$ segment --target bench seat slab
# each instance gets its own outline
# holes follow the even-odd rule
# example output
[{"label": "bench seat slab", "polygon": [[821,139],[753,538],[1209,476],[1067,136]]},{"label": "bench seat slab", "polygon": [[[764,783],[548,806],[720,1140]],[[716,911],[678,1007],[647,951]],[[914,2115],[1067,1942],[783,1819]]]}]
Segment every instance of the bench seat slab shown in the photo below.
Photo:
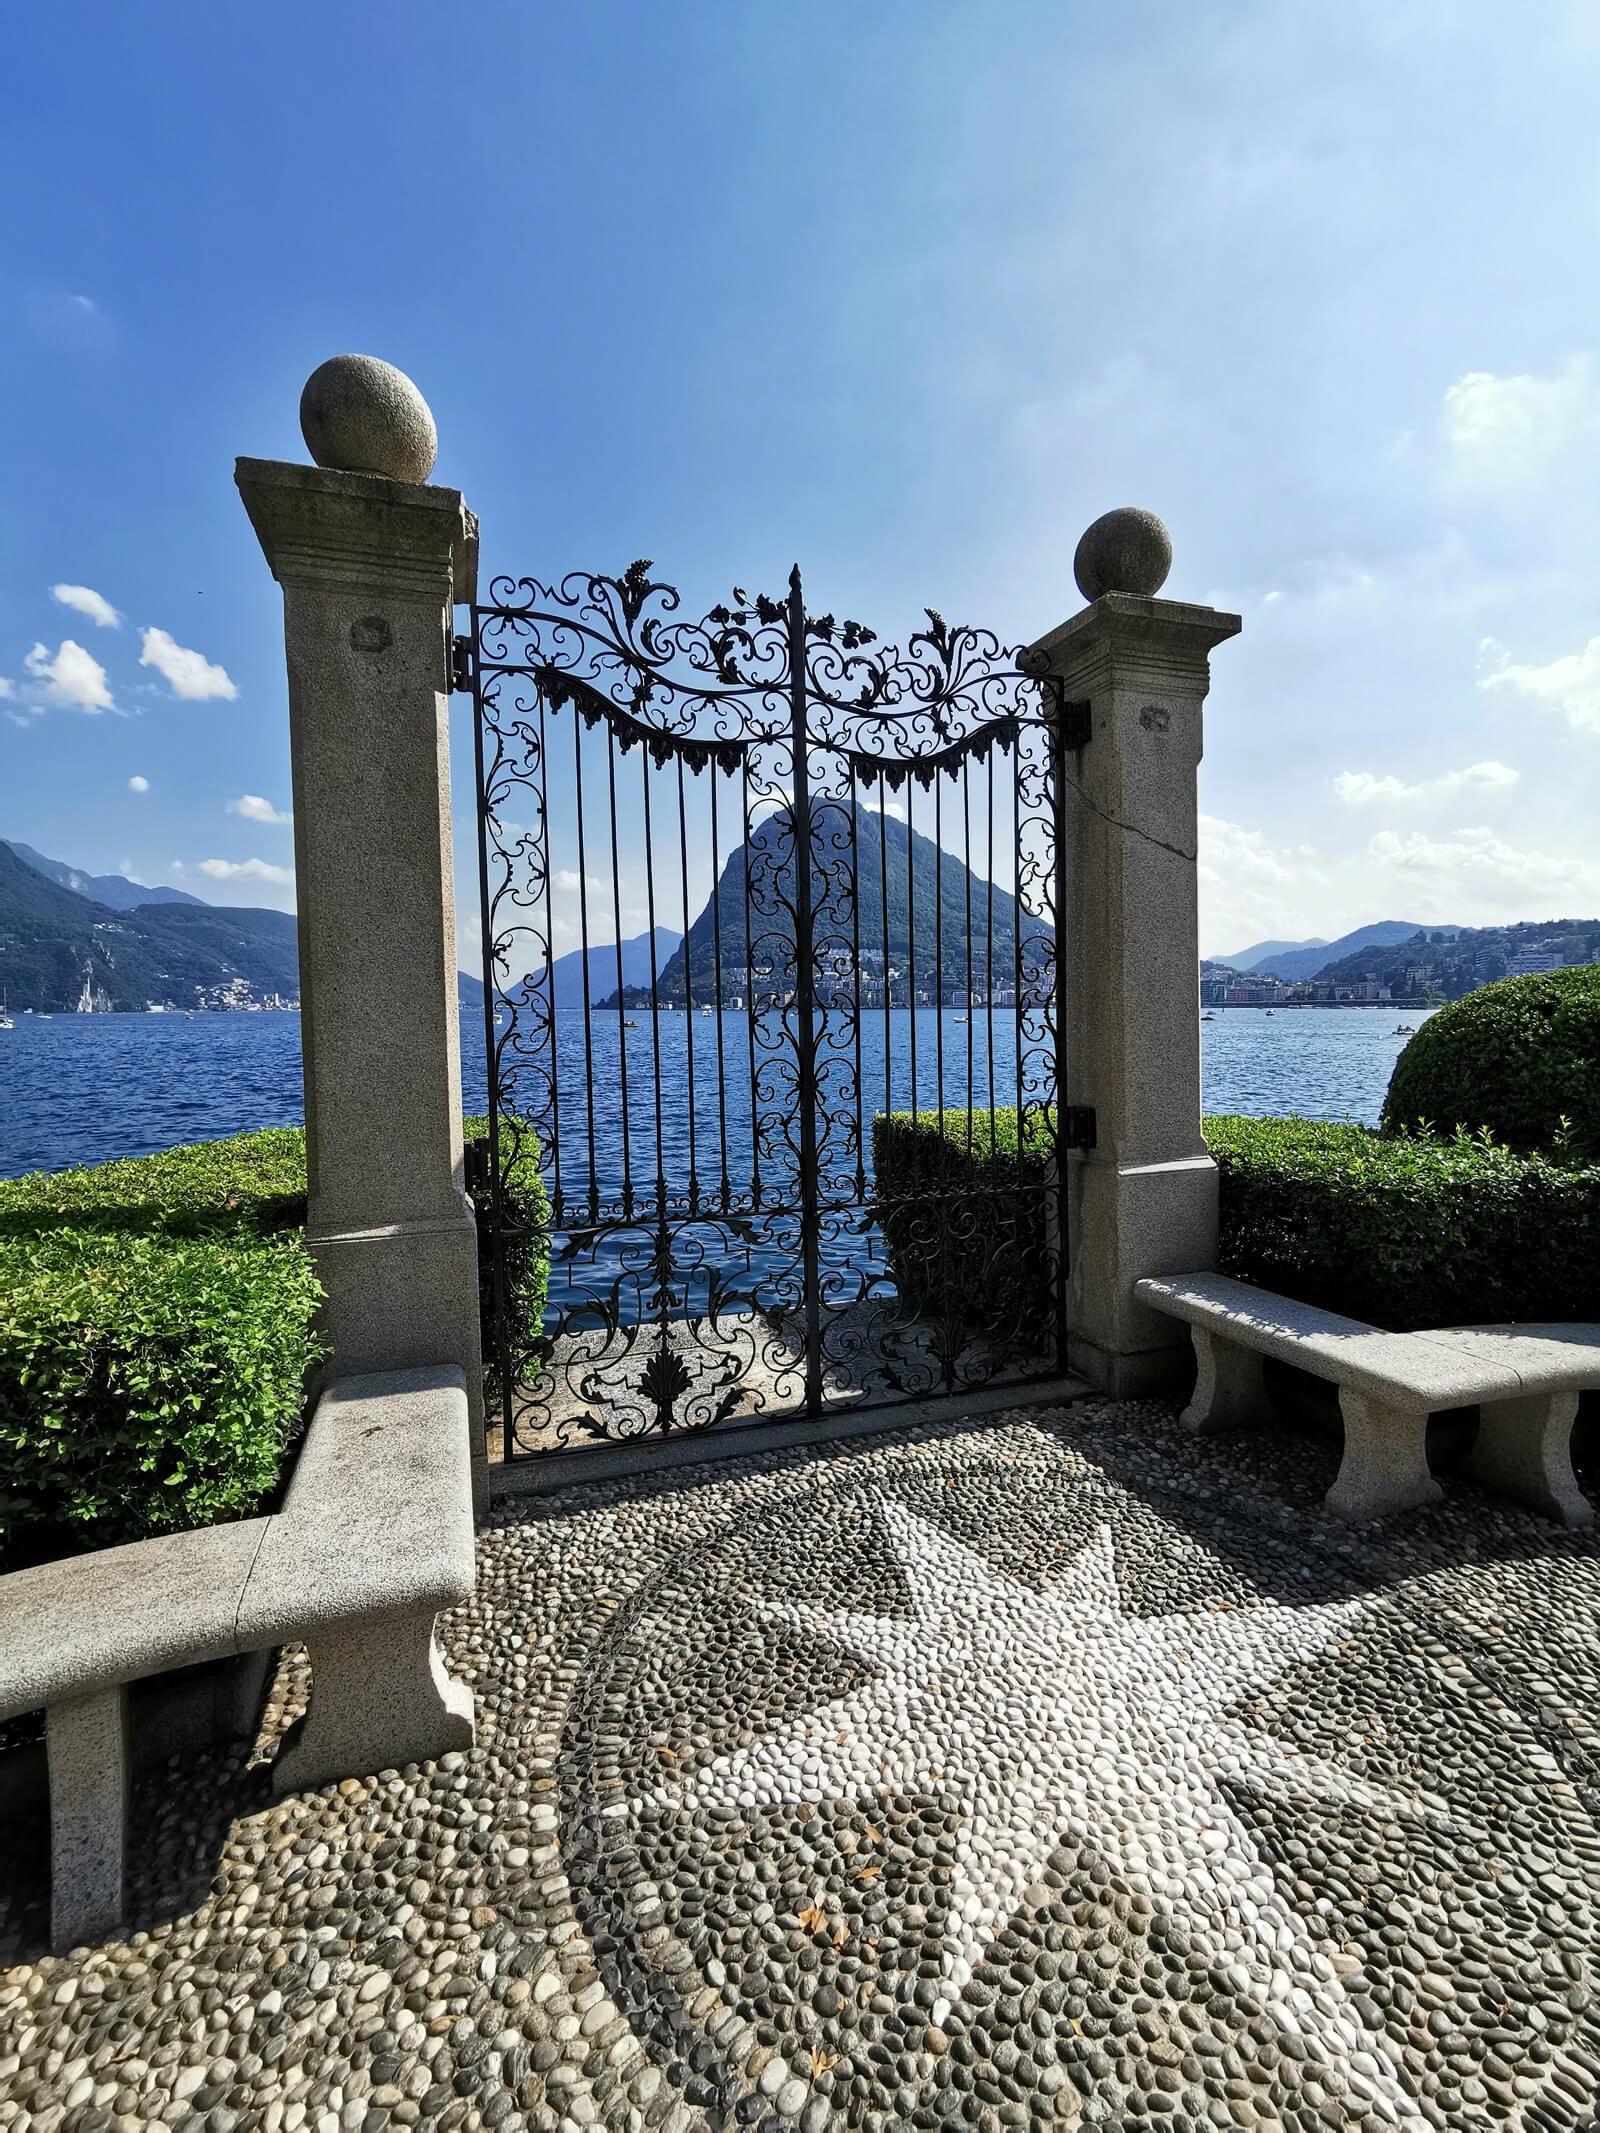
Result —
[{"label": "bench seat slab", "polygon": [[127,1689],[115,1684],[51,1703],[46,1712],[46,1732],[51,1824],[51,1941],[56,1953],[100,1942],[118,1930],[122,1920],[130,1767]]},{"label": "bench seat slab", "polygon": [[1573,1528],[1593,1526],[1594,1510],[1577,1482],[1571,1459],[1571,1437],[1580,1397],[1577,1390],[1481,1403],[1478,1435],[1466,1462],[1469,1470],[1485,1486],[1515,1498]]},{"label": "bench seat slab", "polygon": [[1323,1501],[1328,1512],[1353,1524],[1385,1519],[1404,1511],[1439,1502],[1444,1492],[1429,1470],[1426,1450],[1427,1408],[1380,1398],[1345,1384],[1338,1394],[1344,1426],[1344,1451],[1339,1473]]},{"label": "bench seat slab", "polygon": [[1272,1420],[1272,1409],[1263,1374],[1263,1355],[1196,1323],[1190,1328],[1196,1361],[1196,1381],[1193,1395],[1181,1418],[1182,1425],[1195,1433],[1208,1433],[1236,1427],[1259,1426]]},{"label": "bench seat slab", "polygon": [[307,1717],[273,1765],[275,1794],[318,1787],[350,1776],[424,1762],[474,1744],[474,1700],[470,1688],[448,1678],[438,1646],[432,1605],[314,1632],[308,1638],[313,1694]]}]

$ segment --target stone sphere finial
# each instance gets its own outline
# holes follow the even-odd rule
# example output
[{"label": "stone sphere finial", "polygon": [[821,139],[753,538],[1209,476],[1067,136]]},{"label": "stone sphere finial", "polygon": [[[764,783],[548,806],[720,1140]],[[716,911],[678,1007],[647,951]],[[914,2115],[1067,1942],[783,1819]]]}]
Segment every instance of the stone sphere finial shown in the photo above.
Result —
[{"label": "stone sphere finial", "polygon": [[437,456],[437,434],[432,414],[416,385],[398,368],[370,356],[344,353],[321,364],[306,382],[300,401],[300,420],[304,439],[316,464],[327,469],[373,473],[410,483],[425,483]]},{"label": "stone sphere finial", "polygon": [[1110,591],[1152,596],[1160,590],[1170,570],[1173,551],[1167,528],[1153,512],[1135,507],[1121,507],[1098,518],[1083,533],[1074,556],[1074,577],[1085,599],[1092,602]]}]

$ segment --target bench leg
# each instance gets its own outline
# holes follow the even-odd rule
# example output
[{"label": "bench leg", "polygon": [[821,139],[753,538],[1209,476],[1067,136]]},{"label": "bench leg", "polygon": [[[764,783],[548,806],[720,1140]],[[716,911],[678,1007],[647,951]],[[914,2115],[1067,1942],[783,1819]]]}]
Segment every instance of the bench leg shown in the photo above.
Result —
[{"label": "bench leg", "polygon": [[1570,1441],[1580,1395],[1574,1391],[1481,1403],[1479,1432],[1466,1466],[1483,1485],[1518,1499],[1570,1527],[1590,1527],[1594,1522],[1594,1510],[1578,1485],[1571,1463]]},{"label": "bench leg", "polygon": [[1191,1328],[1197,1371],[1193,1397],[1181,1416],[1182,1425],[1199,1434],[1230,1428],[1259,1425],[1271,1420],[1272,1412],[1263,1377],[1263,1357],[1258,1352],[1197,1325]]},{"label": "bench leg", "polygon": [[1344,1426],[1344,1452],[1339,1474],[1325,1498],[1325,1507],[1336,1516],[1353,1523],[1377,1520],[1438,1501],[1444,1492],[1430,1474],[1426,1452],[1427,1411],[1384,1401],[1344,1386],[1339,1393]]},{"label": "bench leg", "polygon": [[123,1920],[129,1777],[129,1748],[126,1687],[117,1685],[52,1704],[46,1712],[46,1732],[52,1844],[51,1941],[56,1953],[102,1941],[119,1932]]},{"label": "bench leg", "polygon": [[311,1706],[302,1727],[274,1766],[274,1792],[281,1794],[438,1757],[472,1745],[475,1737],[472,1691],[448,1677],[435,1639],[435,1612],[426,1609],[386,1615],[307,1637],[312,1673]]}]

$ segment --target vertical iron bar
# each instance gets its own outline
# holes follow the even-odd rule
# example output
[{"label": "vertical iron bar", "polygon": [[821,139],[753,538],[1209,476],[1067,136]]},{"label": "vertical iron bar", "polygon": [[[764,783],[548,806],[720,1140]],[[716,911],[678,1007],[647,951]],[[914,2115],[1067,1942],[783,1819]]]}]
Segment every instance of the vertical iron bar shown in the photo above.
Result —
[{"label": "vertical iron bar", "polygon": [[1054,1171],[1056,1187],[1054,1275],[1055,1297],[1056,1369],[1064,1372],[1067,1366],[1067,1309],[1068,1201],[1067,1170],[1062,1143],[1065,1126],[1067,1089],[1062,934],[1066,914],[1067,858],[1064,828],[1066,733],[1060,713],[1049,725],[1049,822],[1053,851],[1053,895],[1050,992],[1055,1036],[1053,1067]]},{"label": "vertical iron bar", "polygon": [[[635,1210],[631,1162],[631,1123],[628,1093],[628,1056],[620,907],[615,730],[608,719],[606,723],[610,832],[610,845],[617,994],[620,1099],[623,1131],[622,1136],[623,1175],[622,1212],[624,1221],[631,1222]],[[650,946],[653,959],[655,942],[652,935]]]},{"label": "vertical iron bar", "polygon": [[[652,1073],[653,1077],[656,1161],[656,1241],[654,1267],[659,1311],[659,1352],[664,1362],[670,1341],[668,1307],[670,1259],[670,1235],[664,1149],[662,1081],[661,1077],[659,975],[657,964],[650,767],[650,751],[647,745],[641,749],[645,864],[647,892],[647,921],[650,939]],[[671,1425],[670,1372],[660,1371],[655,1402],[657,1427],[665,1432]]]},{"label": "vertical iron bar", "polygon": [[[495,1035],[496,984],[492,901],[489,882],[488,827],[492,812],[485,780],[484,747],[485,710],[482,677],[479,609],[473,607],[471,645],[474,747],[476,787],[486,1080],[487,1137],[489,1162],[489,1227],[492,1336],[499,1365],[502,1458],[509,1463],[514,1453],[508,1321],[504,1305],[504,1272],[501,1227],[501,1184],[499,1126],[501,1108],[498,1047]],[[486,1435],[490,1420],[485,1401]]]},{"label": "vertical iron bar", "polygon": [[862,1013],[860,939],[860,879],[858,825],[859,795],[856,766],[852,758],[849,766],[851,865],[850,892],[853,972],[852,981],[856,1111],[856,1194],[858,1205],[864,1205],[866,1196],[864,1110],[863,1103]]},{"label": "vertical iron bar", "polygon": [[539,695],[540,826],[543,840],[545,925],[545,989],[549,1020],[551,1095],[550,1118],[551,1127],[552,1227],[559,1230],[563,1226],[564,1200],[560,1159],[560,1091],[557,1034],[554,1003],[553,954],[554,913],[548,803],[549,759],[546,729],[546,702],[542,689]]},{"label": "vertical iron bar", "polygon": [[677,760],[677,786],[683,922],[683,943],[687,1069],[689,1184],[688,1204],[691,1214],[699,1211],[699,1187],[697,1169],[694,1006],[692,986],[692,960],[690,952],[690,931],[692,920],[689,898],[684,764],[681,752]]},{"label": "vertical iron bar", "polygon": [[887,1116],[892,1110],[890,994],[890,945],[887,901],[887,833],[886,784],[884,772],[880,767],[878,780],[879,792],[880,881],[883,981],[884,1109]]},{"label": "vertical iron bar", "polygon": [[934,783],[935,818],[934,832],[935,848],[935,989],[936,1089],[939,1135],[942,1143],[945,1108],[944,1079],[943,967],[942,830],[942,776],[936,776]]},{"label": "vertical iron bar", "polygon": [[799,1104],[802,1274],[805,1309],[805,1403],[807,1414],[817,1414],[822,1406],[819,1262],[820,1223],[818,1203],[816,1034],[814,1024],[814,923],[811,888],[811,815],[809,781],[805,620],[799,565],[791,571],[788,606],[789,673],[794,825],[797,1096]]},{"label": "vertical iron bar", "polygon": [[970,793],[970,759],[964,757],[962,763],[962,796],[963,858],[965,890],[965,943],[966,1075],[967,1146],[970,1154],[972,1144],[973,1108],[974,1034],[972,991],[972,903]]},{"label": "vertical iron bar", "polygon": [[1021,1177],[1023,1113],[1023,1036],[1022,933],[1024,914],[1021,892],[1022,860],[1021,817],[1022,753],[1026,735],[1019,732],[1013,771],[1013,931],[1015,1098],[1018,1117],[1019,1142],[1018,1146],[1019,1182]]},{"label": "vertical iron bar", "polygon": [[911,1085],[911,1114],[914,1122],[919,1108],[917,1024],[915,901],[914,835],[913,830],[915,776],[908,776],[905,787],[907,795],[906,820],[906,868],[908,932],[909,1065]]},{"label": "vertical iron bar", "polygon": [[758,1101],[757,1094],[755,977],[750,917],[751,891],[751,815],[749,754],[746,750],[741,764],[744,890],[743,899],[746,960],[747,1045],[748,1049],[752,1171],[751,1176],[752,1212],[759,1210],[761,1202]]},{"label": "vertical iron bar", "polygon": [[720,1170],[719,1207],[726,1214],[730,1204],[730,1186],[727,1146],[727,1095],[724,1026],[724,997],[720,918],[720,862],[717,781],[719,767],[714,758],[709,765],[710,789],[712,902],[715,993],[717,1082]]},{"label": "vertical iron bar", "polygon": [[595,1149],[595,1118],[589,958],[585,816],[582,766],[584,721],[575,712],[573,719],[577,833],[579,864],[580,930],[588,1174],[589,1180],[589,1223],[598,1224],[598,1188]]},{"label": "vertical iron bar", "polygon": [[986,873],[986,949],[985,972],[986,1014],[986,1062],[991,1156],[995,1145],[996,1129],[993,978],[995,861],[994,854],[994,782],[997,760],[1004,760],[997,747],[991,744],[986,757],[986,806],[987,828]]}]

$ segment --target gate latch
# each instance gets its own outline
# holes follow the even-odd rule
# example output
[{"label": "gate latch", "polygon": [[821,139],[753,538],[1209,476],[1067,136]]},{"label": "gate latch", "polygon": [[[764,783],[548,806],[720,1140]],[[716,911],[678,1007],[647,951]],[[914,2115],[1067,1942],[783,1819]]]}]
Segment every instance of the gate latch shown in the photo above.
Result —
[{"label": "gate latch", "polygon": [[451,638],[451,693],[472,691],[471,654],[473,641],[469,638],[456,635]]},{"label": "gate latch", "polygon": [[1061,1143],[1068,1149],[1092,1150],[1097,1145],[1096,1114],[1094,1107],[1084,1106],[1063,1107]]}]

